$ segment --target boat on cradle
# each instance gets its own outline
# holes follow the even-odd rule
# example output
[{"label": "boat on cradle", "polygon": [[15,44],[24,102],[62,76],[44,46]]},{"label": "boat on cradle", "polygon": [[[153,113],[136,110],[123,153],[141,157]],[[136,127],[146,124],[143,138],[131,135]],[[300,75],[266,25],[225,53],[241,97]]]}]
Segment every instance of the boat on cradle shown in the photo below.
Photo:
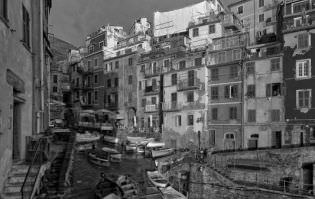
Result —
[{"label": "boat on cradle", "polygon": [[78,133],[76,135],[76,142],[79,143],[85,143],[98,141],[100,139],[100,135],[97,133],[89,133],[87,130],[84,134]]},{"label": "boat on cradle", "polygon": [[137,150],[137,145],[134,143],[128,143],[126,146],[126,152],[131,153],[138,151]]},{"label": "boat on cradle", "polygon": [[93,149],[93,143],[84,143],[80,144],[76,144],[76,147],[75,145],[76,150],[81,152],[84,151],[90,150]]},{"label": "boat on cradle", "polygon": [[103,139],[104,144],[106,144],[110,146],[114,147],[119,144],[120,141],[119,138],[112,136],[105,135],[104,134]]},{"label": "boat on cradle", "polygon": [[91,150],[93,151],[88,152],[88,158],[90,162],[99,166],[103,166],[108,167],[110,166],[110,154],[107,152],[100,151],[96,150]]},{"label": "boat on cradle", "polygon": [[111,193],[113,194],[108,194],[110,195],[106,196],[103,198],[101,199],[121,199],[121,197],[117,196],[118,195]]},{"label": "boat on cradle", "polygon": [[97,199],[122,199],[122,195],[123,195],[122,191],[120,188],[113,179],[108,178],[103,174],[101,174],[101,180],[97,183],[95,191],[95,195]]},{"label": "boat on cradle", "polygon": [[187,199],[187,197],[173,188],[174,187],[169,186],[165,188],[159,188],[163,194],[164,198],[165,199]]},{"label": "boat on cradle", "polygon": [[145,150],[145,145],[141,144],[139,144],[138,146],[137,144],[136,152],[140,154],[144,154]]},{"label": "boat on cradle", "polygon": [[110,158],[110,162],[115,163],[120,163],[122,160],[122,154],[118,151],[115,149],[107,147],[103,147],[102,150],[103,151],[109,154]]},{"label": "boat on cradle", "polygon": [[118,186],[119,186],[123,193],[123,198],[126,199],[137,199],[139,198],[138,193],[138,188],[137,183],[133,180],[127,175],[122,175],[120,176],[119,176],[116,182]]},{"label": "boat on cradle", "polygon": [[154,149],[151,151],[152,155],[152,158],[158,158],[168,156],[174,154],[175,150],[172,148],[164,148],[160,149]]},{"label": "boat on cradle", "polygon": [[170,185],[168,180],[161,174],[157,171],[147,171],[147,175],[149,180],[151,181],[153,185],[159,188],[164,188],[169,186]]}]

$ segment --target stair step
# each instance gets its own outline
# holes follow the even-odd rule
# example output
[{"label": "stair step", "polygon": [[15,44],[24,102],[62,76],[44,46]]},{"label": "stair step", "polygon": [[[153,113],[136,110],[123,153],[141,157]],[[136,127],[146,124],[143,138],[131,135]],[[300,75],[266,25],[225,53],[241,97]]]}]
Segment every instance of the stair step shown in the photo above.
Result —
[{"label": "stair step", "polygon": [[[27,169],[12,169],[10,172],[10,176],[17,176],[15,175],[23,176],[24,174],[24,177],[27,173],[28,171],[28,167]],[[38,168],[32,168],[30,171],[31,174],[36,174],[38,172]]]},{"label": "stair step", "polygon": [[[4,193],[7,194],[20,193],[21,189],[21,185],[17,185],[11,184],[13,185],[6,185],[4,188]],[[26,185],[24,188],[24,192],[28,192],[32,191],[32,186],[30,185]]]},{"label": "stair step", "polygon": [[[13,193],[3,194],[1,195],[2,199],[21,199],[22,197],[20,192],[18,193]],[[29,197],[31,193],[32,192],[24,192],[24,198],[29,198]]]},{"label": "stair step", "polygon": [[[9,176],[7,180],[7,183],[10,184],[14,184],[23,183],[25,179],[25,175],[21,176],[17,175],[18,176]],[[30,175],[27,181],[32,182],[36,179],[35,175]]]}]

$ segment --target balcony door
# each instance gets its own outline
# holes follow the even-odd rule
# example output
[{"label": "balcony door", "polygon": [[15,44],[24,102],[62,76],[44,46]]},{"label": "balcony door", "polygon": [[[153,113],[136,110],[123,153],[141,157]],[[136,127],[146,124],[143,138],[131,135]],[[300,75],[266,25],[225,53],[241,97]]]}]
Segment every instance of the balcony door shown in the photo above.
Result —
[{"label": "balcony door", "polygon": [[195,71],[193,70],[189,71],[188,72],[188,86],[194,86],[194,81],[195,83],[194,79],[195,81]]}]

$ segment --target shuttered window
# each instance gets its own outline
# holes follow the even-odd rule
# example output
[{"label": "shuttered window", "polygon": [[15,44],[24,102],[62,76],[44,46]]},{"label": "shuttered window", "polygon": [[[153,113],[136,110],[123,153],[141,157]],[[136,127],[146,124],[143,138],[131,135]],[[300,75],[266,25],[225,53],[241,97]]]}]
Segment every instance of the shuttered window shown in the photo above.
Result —
[{"label": "shuttered window", "polygon": [[274,109],[275,110],[271,110],[271,121],[274,122],[279,122],[280,120],[280,110]]},{"label": "shuttered window", "polygon": [[30,47],[30,20],[29,13],[25,7],[24,8],[24,4],[22,7],[23,17],[23,40],[24,44],[28,47]]}]

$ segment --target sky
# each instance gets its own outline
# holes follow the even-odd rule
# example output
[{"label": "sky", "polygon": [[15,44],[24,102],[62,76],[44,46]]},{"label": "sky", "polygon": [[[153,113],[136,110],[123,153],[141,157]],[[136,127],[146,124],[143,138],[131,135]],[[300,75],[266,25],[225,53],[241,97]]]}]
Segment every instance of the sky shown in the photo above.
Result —
[{"label": "sky", "polygon": [[[78,47],[84,45],[85,38],[89,33],[93,32],[103,25],[114,25],[123,26],[125,31],[128,32],[134,21],[136,19],[140,17],[147,17],[151,23],[152,22],[153,12],[158,11],[167,11],[179,8],[203,1],[201,0],[52,0],[52,8],[50,16],[49,31],[57,37],[70,43]],[[221,0],[224,1],[234,1],[232,0]]]}]

